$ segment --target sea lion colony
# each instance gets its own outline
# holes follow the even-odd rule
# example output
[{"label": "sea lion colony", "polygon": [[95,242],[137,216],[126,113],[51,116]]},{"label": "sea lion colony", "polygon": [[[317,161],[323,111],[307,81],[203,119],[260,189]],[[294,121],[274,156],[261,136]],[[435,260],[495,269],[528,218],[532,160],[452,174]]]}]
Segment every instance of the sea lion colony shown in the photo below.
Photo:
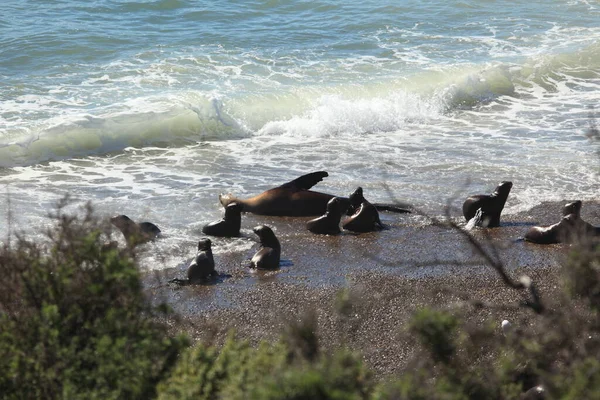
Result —
[{"label": "sea lion colony", "polygon": [[[250,212],[261,215],[286,216],[320,216],[307,222],[306,226],[309,231],[318,234],[328,234],[332,235],[341,233],[340,222],[344,230],[360,233],[385,229],[379,218],[378,210],[382,210],[400,213],[410,213],[410,205],[371,203],[366,200],[360,187],[348,197],[341,197],[309,190],[329,174],[324,171],[310,173],[248,199],[239,199],[229,194],[218,196],[225,209],[224,219],[207,224],[203,228],[203,233],[213,236],[230,237],[240,236],[241,212]],[[529,229],[523,239],[529,242],[541,244],[562,243],[571,243],[584,238],[600,236],[600,227],[596,227],[582,220],[580,216],[582,201],[566,204],[562,210],[563,218],[555,224],[547,227],[536,226]],[[462,207],[465,220],[476,226],[491,228],[500,227],[500,216],[512,187],[512,182],[505,181],[500,183],[490,195],[472,195],[465,200]],[[278,240],[270,227],[262,225],[252,229],[260,239],[260,247],[249,263],[250,268],[273,270],[279,267],[281,248]],[[120,229],[129,245],[134,246],[156,238],[161,231],[153,223],[145,222],[137,224],[126,216],[122,215],[110,219],[113,224]],[[198,254],[188,269],[187,283],[201,282],[217,275],[214,269],[210,239],[202,238],[198,246]],[[345,213],[349,216],[342,222],[342,217]],[[186,281],[174,279],[179,283]]]}]

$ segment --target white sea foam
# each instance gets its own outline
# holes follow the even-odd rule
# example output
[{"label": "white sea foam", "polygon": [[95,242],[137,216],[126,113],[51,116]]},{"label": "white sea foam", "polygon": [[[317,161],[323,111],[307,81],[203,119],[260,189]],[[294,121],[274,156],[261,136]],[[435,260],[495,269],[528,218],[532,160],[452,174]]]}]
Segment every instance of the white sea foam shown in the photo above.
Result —
[{"label": "white sea foam", "polygon": [[[127,5],[131,27],[122,25],[122,6],[100,1],[103,8],[74,5],[69,14],[84,17],[76,21],[80,51],[63,35],[64,18],[48,4],[27,12],[11,4],[0,6],[11,19],[43,13],[50,36],[35,24],[13,24],[0,48],[6,56],[0,63],[3,85],[0,89],[0,183],[11,191],[13,215],[25,226],[46,226],[45,212],[67,191],[82,201],[92,200],[102,214],[124,213],[155,222],[167,232],[164,239],[148,249],[147,264],[176,268],[192,257],[202,224],[222,217],[217,194],[228,191],[244,198],[313,170],[327,170],[330,174],[316,189],[346,195],[360,185],[372,201],[390,201],[390,194],[436,215],[451,197],[457,207],[463,195],[491,192],[500,180],[513,180],[514,187],[505,208],[507,213],[525,210],[544,200],[597,199],[597,146],[584,136],[600,102],[600,34],[597,6],[587,1],[571,1],[560,4],[434,2],[408,8],[405,3],[386,8],[369,3],[303,5],[300,19],[297,6],[281,3],[245,3],[240,11],[225,4],[197,6],[186,1],[172,7],[182,18],[163,18],[162,9],[139,4]],[[248,251],[247,238],[219,243],[215,251]],[[81,24],[101,8],[103,15],[87,27]],[[7,215],[8,203],[0,200],[0,213]],[[407,223],[424,224],[425,220],[407,219]],[[156,24],[141,23],[153,17]]]}]

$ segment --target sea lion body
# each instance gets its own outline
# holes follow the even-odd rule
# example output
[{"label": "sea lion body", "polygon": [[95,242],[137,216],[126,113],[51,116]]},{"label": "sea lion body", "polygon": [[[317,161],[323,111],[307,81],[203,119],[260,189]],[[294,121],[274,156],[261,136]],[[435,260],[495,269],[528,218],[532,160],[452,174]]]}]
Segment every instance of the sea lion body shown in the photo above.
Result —
[{"label": "sea lion body", "polygon": [[358,187],[355,192],[350,195],[349,198],[350,205],[348,209],[348,214],[350,217],[344,221],[343,226],[344,229],[356,232],[369,232],[384,229],[384,226],[380,219],[377,209],[369,202],[364,198],[362,188]]},{"label": "sea lion body", "polygon": [[239,204],[234,202],[229,204],[225,208],[225,214],[223,219],[218,221],[212,222],[206,225],[202,228],[202,232],[208,235],[222,237],[232,237],[239,236],[241,225],[241,212],[243,207]]},{"label": "sea lion body", "polygon": [[500,226],[500,216],[512,187],[512,182],[504,181],[498,185],[493,193],[489,195],[476,195],[470,196],[463,202],[463,214],[466,220],[469,221],[477,215],[477,211],[481,208],[480,218],[475,225],[489,227],[496,227]]},{"label": "sea lion body", "polygon": [[234,201],[242,206],[242,211],[261,215],[282,216],[314,216],[323,214],[325,212],[327,203],[335,196],[329,194],[308,190],[329,174],[323,170],[305,175],[275,188],[270,189],[258,195],[245,200],[236,198],[230,195],[220,195],[220,201],[225,207]]},{"label": "sea lion body", "polygon": [[334,196],[327,204],[327,211],[323,216],[313,219],[307,222],[307,229],[312,232],[318,234],[332,234],[332,235],[341,233],[340,227],[339,227],[342,214],[346,211],[346,203]]},{"label": "sea lion body", "polygon": [[135,222],[125,215],[118,215],[110,219],[111,223],[119,229],[123,234],[128,244],[133,246],[147,242],[156,238],[161,232],[159,228],[155,224],[148,222],[135,223]]},{"label": "sea lion body", "polygon": [[260,242],[260,247],[259,249],[252,258],[250,264],[250,268],[272,270],[279,268],[281,248],[280,243],[271,229],[268,226],[262,225],[254,228],[253,231],[259,236]]},{"label": "sea lion body", "polygon": [[557,223],[546,227],[538,226],[531,227],[525,235],[525,240],[531,242],[539,244],[572,243],[577,235],[577,228],[579,217],[574,214],[566,215]]},{"label": "sea lion body", "polygon": [[[309,190],[329,174],[324,171],[317,171],[303,176],[279,186],[268,190],[256,196],[246,199],[240,199],[229,194],[221,194],[219,198],[221,203],[224,207],[233,202],[241,204],[243,212],[249,212],[260,215],[281,216],[320,216],[326,212],[327,204],[332,198],[337,197],[348,207],[349,199],[344,197],[340,197],[325,193]],[[394,212],[410,212],[405,205],[374,204],[379,208]]]},{"label": "sea lion body", "polygon": [[194,259],[187,268],[187,275],[188,283],[192,284],[205,281],[215,275],[216,275],[214,260],[211,247],[211,241],[207,238],[203,238],[198,243],[198,251]]},{"label": "sea lion body", "polygon": [[292,191],[282,188],[274,188],[260,194],[249,199],[243,200],[223,194],[220,198],[223,205],[230,200],[242,205],[244,211],[260,215],[301,217],[302,216],[314,216],[322,214],[326,209],[326,204],[335,196],[328,194],[308,190],[302,191]]},{"label": "sea lion body", "polygon": [[525,235],[524,239],[530,242],[540,244],[573,243],[583,240],[590,237],[600,236],[600,228],[594,226],[581,219],[580,214],[582,203],[581,201],[575,201],[564,206],[562,211],[563,217],[558,223],[546,227],[540,226],[535,226],[529,229]]}]

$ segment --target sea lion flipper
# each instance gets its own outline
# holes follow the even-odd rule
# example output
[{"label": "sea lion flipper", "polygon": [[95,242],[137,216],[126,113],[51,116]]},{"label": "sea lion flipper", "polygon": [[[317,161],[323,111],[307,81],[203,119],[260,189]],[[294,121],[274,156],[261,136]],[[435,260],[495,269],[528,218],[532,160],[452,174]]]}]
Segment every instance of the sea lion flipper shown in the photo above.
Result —
[{"label": "sea lion flipper", "polygon": [[158,236],[161,232],[161,230],[154,224],[150,222],[142,222],[138,224],[142,232],[156,236]]},{"label": "sea lion flipper", "polygon": [[295,179],[278,187],[287,189],[308,190],[319,182],[323,180],[323,178],[328,176],[328,173],[325,171],[319,171],[307,174]]}]

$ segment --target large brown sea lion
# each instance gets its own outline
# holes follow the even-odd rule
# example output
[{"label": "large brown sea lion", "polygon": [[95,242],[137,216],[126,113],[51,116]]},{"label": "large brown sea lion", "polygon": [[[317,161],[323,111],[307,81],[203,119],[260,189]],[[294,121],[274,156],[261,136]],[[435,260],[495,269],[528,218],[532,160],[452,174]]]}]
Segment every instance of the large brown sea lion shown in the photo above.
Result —
[{"label": "large brown sea lion", "polygon": [[337,234],[341,233],[340,226],[339,228],[341,218],[346,209],[343,201],[336,197],[333,197],[327,204],[327,208],[326,213],[322,216],[311,220],[307,222],[307,229],[312,232],[318,234]]},{"label": "large brown sea lion", "polygon": [[260,240],[260,247],[259,249],[252,258],[250,264],[250,268],[273,270],[279,268],[280,260],[281,247],[279,242],[271,228],[265,225],[261,225],[254,228],[253,230],[258,236]]},{"label": "large brown sea lion", "polygon": [[512,187],[512,182],[504,181],[498,185],[493,193],[489,195],[476,195],[470,196],[463,202],[463,214],[466,220],[469,221],[478,214],[479,208],[481,211],[478,216],[478,220],[475,225],[486,227],[496,227],[500,226],[500,216]]},{"label": "large brown sea lion", "polygon": [[111,223],[119,229],[123,234],[129,246],[135,246],[147,242],[156,238],[161,232],[159,228],[155,224],[148,222],[135,223],[135,222],[125,215],[118,215],[110,219]]},{"label": "large brown sea lion", "polygon": [[[240,199],[228,194],[227,195],[221,194],[219,197],[221,203],[225,208],[230,203],[235,202],[242,205],[242,211],[263,215],[280,216],[318,216],[322,215],[326,212],[327,204],[335,196],[330,194],[323,193],[309,190],[329,174],[324,171],[319,171],[304,175],[296,179],[274,188],[268,190],[256,196],[246,199]],[[407,205],[381,204],[376,203],[374,206],[382,210],[405,213],[410,212]],[[342,202],[347,206],[349,201],[348,198],[339,197]]]},{"label": "large brown sea lion", "polygon": [[239,204],[234,202],[229,204],[225,208],[225,213],[224,218],[218,221],[212,222],[206,225],[202,228],[202,232],[207,235],[223,237],[232,237],[239,236],[241,225],[241,214],[242,206]]},{"label": "large brown sea lion", "polygon": [[384,226],[380,219],[377,209],[369,202],[364,198],[362,188],[358,187],[349,197],[350,207],[349,205],[348,212],[349,218],[344,221],[343,226],[344,229],[356,232],[369,232],[384,229]]},{"label": "large brown sea lion", "polygon": [[531,242],[539,244],[573,243],[585,240],[591,237],[600,236],[600,227],[595,227],[580,218],[580,212],[582,204],[580,200],[564,205],[562,212],[563,218],[557,223],[546,227],[540,226],[535,226],[529,229],[525,235],[525,240]]}]

